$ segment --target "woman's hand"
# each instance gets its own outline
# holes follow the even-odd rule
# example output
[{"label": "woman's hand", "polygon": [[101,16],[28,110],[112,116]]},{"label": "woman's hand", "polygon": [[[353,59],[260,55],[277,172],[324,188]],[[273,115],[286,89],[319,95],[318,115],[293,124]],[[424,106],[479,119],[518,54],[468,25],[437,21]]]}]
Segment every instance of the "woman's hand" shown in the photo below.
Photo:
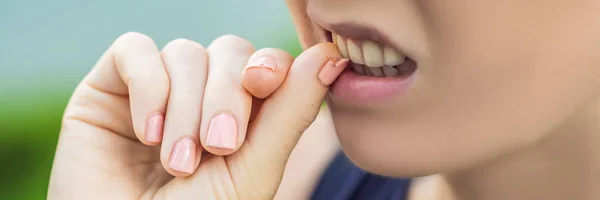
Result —
[{"label": "woman's hand", "polygon": [[250,43],[236,36],[224,36],[217,39],[207,48],[188,40],[175,40],[166,45],[160,53],[151,38],[138,33],[128,33],[117,39],[76,89],[65,112],[49,188],[49,199],[272,199],[276,192],[288,157],[302,133],[313,121],[330,84],[345,67],[347,60],[339,60],[340,56],[335,45],[327,43],[317,45],[305,51],[295,60],[283,51],[275,49],[262,49],[255,52]]}]

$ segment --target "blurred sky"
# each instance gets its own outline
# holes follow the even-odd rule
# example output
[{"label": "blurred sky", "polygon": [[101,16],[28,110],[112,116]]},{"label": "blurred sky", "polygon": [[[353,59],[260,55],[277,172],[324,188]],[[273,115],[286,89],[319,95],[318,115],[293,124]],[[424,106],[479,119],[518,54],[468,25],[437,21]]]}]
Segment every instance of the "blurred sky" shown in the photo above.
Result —
[{"label": "blurred sky", "polygon": [[46,1],[18,0],[1,0],[0,5],[0,94],[26,94],[32,92],[40,92],[41,88],[52,90],[63,88],[72,88],[89,70],[103,52],[120,34],[130,31],[142,32],[152,37],[161,46],[170,40],[178,38],[188,38],[199,42],[206,46],[216,37],[223,34],[232,33],[246,38],[258,47],[294,47],[296,42],[294,29],[284,1],[280,0],[144,0],[99,0],[95,1],[59,0]]}]

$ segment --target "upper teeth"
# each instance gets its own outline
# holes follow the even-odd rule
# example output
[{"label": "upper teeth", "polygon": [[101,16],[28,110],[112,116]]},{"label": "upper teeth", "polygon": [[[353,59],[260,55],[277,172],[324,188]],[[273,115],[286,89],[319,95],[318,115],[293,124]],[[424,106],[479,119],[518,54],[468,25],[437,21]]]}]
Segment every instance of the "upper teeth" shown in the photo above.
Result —
[{"label": "upper teeth", "polygon": [[354,69],[357,73],[365,75],[382,76],[392,76],[398,74],[398,70],[393,67],[403,64],[405,60],[405,56],[391,47],[383,45],[373,41],[367,40],[359,41],[333,34],[333,41],[337,44],[342,56],[348,58],[355,64]]}]

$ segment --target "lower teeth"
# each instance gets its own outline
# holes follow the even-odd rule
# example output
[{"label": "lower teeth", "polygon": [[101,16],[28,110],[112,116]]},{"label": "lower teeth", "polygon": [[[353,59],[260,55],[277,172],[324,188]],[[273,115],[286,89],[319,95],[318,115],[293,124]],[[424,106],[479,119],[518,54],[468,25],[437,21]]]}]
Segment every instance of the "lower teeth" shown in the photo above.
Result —
[{"label": "lower teeth", "polygon": [[365,75],[365,70],[362,65],[356,64],[352,64],[353,70],[357,73],[363,75]]},{"label": "lower teeth", "polygon": [[387,77],[401,75],[406,75],[410,74],[415,71],[415,67],[412,65],[403,65],[405,64],[393,66],[373,67],[368,67],[364,65],[352,63],[352,68],[357,74],[369,76],[383,77]]},{"label": "lower teeth", "polygon": [[366,75],[371,76],[373,76],[373,74],[369,68],[370,67],[364,66],[365,71]]},{"label": "lower teeth", "polygon": [[394,76],[398,74],[399,74],[399,73],[396,67],[385,66],[383,67],[382,68],[383,73],[384,71],[385,76]]},{"label": "lower teeth", "polygon": [[375,68],[369,68],[369,72],[370,70],[372,74],[377,77],[384,77],[384,74],[382,70],[382,67],[379,67]]}]

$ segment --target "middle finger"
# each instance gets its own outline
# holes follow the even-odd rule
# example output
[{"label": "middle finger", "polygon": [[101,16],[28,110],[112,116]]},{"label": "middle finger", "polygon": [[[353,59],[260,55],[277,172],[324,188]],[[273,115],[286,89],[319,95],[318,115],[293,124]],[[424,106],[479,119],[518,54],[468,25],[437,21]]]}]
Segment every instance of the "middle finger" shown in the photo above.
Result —
[{"label": "middle finger", "polygon": [[197,132],[200,126],[201,108],[201,104],[204,93],[204,85],[206,80],[208,67],[207,54],[205,49],[199,44],[189,40],[181,39],[173,41],[166,45],[161,53],[171,82],[171,89],[167,106],[161,152],[161,161],[165,169],[171,174],[175,176],[187,176],[193,173],[197,167],[200,161],[202,150]]}]

